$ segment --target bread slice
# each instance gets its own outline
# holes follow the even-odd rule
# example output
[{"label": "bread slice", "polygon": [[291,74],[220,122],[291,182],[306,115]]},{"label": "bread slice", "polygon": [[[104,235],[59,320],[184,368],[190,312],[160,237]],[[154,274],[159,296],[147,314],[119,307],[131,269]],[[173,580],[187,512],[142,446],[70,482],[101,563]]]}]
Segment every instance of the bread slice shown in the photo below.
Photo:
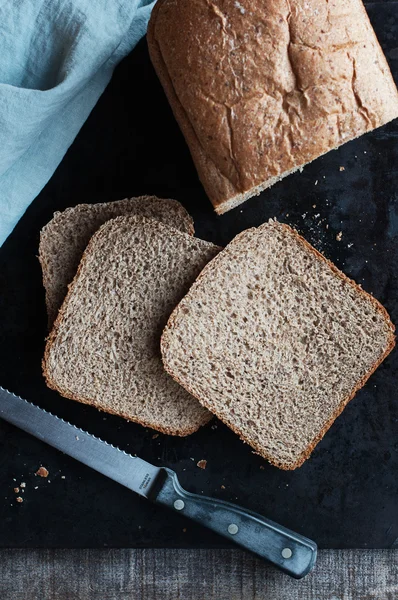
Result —
[{"label": "bread slice", "polygon": [[193,432],[210,419],[210,413],[163,370],[160,352],[160,336],[171,312],[187,291],[206,263],[218,253],[219,248],[154,220],[136,216],[114,218],[102,226],[89,242],[47,342],[43,364],[43,372],[48,386],[58,391],[61,395],[93,406],[168,434],[184,436]]},{"label": "bread slice", "polygon": [[386,61],[361,0],[294,0],[211,0],[158,0],[152,12],[147,37],[151,59],[189,147],[201,181],[218,214],[224,213],[330,150],[398,117],[398,93]]},{"label": "bread slice", "polygon": [[273,221],[238,235],[203,271],[188,293],[173,312],[162,336],[161,348],[164,365],[167,371],[205,406],[235,431],[260,454],[278,467],[289,470],[299,467],[307,458],[348,402],[395,345],[394,327],[385,309],[370,295],[341,272],[288,226]]},{"label": "bread slice", "polygon": [[174,200],[162,199],[152,196],[144,196],[107,203],[89,204],[81,204],[61,212],[56,212],[52,220],[42,229],[40,237],[39,255],[43,276],[43,283],[45,288],[49,330],[67,293],[67,287],[75,275],[82,255],[91,237],[103,223],[118,216],[133,214],[154,218],[189,234],[194,234],[193,222],[190,216],[180,203]]}]

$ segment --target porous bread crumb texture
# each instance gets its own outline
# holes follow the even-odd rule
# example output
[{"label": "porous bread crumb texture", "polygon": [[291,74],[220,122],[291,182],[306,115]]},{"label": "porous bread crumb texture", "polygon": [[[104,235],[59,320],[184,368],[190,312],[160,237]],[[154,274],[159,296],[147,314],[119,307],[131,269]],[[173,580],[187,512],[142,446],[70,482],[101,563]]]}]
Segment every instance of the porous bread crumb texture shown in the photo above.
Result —
[{"label": "porous bread crumb texture", "polygon": [[201,180],[216,211],[222,214],[328,151],[398,117],[398,93],[386,61],[361,0],[243,0],[238,7],[234,0],[158,0],[152,12],[147,35],[151,59],[189,146]]},{"label": "porous bread crumb texture", "polygon": [[155,219],[189,234],[194,235],[193,220],[180,203],[175,200],[158,198],[154,196],[144,196],[112,202],[93,204],[82,204],[69,208],[62,212],[56,212],[53,218],[42,230],[40,235],[39,256],[43,274],[43,283],[45,288],[49,330],[57,315],[59,309],[66,295],[68,284],[73,280],[83,253],[92,235],[107,221],[118,216],[135,214]]},{"label": "porous bread crumb texture", "polygon": [[219,251],[218,247],[169,227],[157,221],[136,216],[119,217],[104,224],[92,238],[84,254],[76,275],[47,342],[43,364],[43,371],[48,385],[66,397],[86,403],[165,433],[176,435],[188,435],[210,419],[211,414],[164,371],[160,354],[160,336],[171,312],[187,291],[202,269]]},{"label": "porous bread crumb texture", "polygon": [[385,309],[373,298],[337,269],[288,226],[272,221],[256,229],[250,229],[239,235],[205,268],[186,296],[172,314],[162,336],[161,348],[164,366],[172,376],[264,457],[280,468],[293,469],[301,465],[345,406],[395,344],[394,328]]}]

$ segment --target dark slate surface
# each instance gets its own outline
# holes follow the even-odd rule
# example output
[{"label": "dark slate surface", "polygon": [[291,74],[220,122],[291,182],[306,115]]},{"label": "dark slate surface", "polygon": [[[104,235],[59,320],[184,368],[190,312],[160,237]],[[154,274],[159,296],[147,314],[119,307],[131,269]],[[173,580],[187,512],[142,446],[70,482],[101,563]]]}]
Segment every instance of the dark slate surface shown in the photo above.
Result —
[{"label": "dark slate surface", "polygon": [[[197,236],[225,245],[237,233],[274,216],[296,227],[322,252],[384,303],[398,324],[398,199],[398,123],[394,123],[334,151],[223,217],[216,217],[199,183],[186,146],[172,115],[149,61],[145,39],[117,70],[114,78],[51,181],[34,202],[0,252],[0,384],[105,439],[156,464],[169,466],[179,473],[182,484],[190,490],[238,502],[315,539],[321,547],[337,548],[354,547],[389,548],[398,537],[398,404],[397,391],[398,353],[392,354],[343,413],[303,467],[294,472],[283,472],[265,463],[225,427],[218,422],[183,440],[161,435],[153,440],[153,432],[62,398],[45,387],[39,368],[47,329],[40,269],[36,258],[39,231],[55,211],[83,201],[96,202],[149,193],[180,199],[195,218]],[[226,542],[176,515],[157,509],[126,490],[10,426],[0,422],[0,545],[6,547],[222,547]],[[366,5],[397,80],[398,74],[397,3],[377,2]],[[26,482],[22,505],[15,502],[14,486]],[[47,481],[33,474],[42,463],[51,471]],[[209,460],[205,472],[195,466],[199,459]],[[335,239],[341,230],[341,242]]]}]

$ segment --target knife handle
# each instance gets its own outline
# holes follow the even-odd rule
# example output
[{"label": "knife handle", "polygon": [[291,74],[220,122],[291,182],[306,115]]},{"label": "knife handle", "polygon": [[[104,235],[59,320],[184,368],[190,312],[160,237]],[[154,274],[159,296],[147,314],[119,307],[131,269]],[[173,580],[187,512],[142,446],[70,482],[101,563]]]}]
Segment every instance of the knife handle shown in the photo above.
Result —
[{"label": "knife handle", "polygon": [[292,577],[299,579],[308,574],[315,564],[317,553],[317,545],[313,541],[271,521],[255,513],[228,502],[187,492],[181,486],[175,472],[169,469],[163,468],[164,477],[160,488],[152,498],[155,503],[170,508],[203,525],[248,550],[269,561]]}]

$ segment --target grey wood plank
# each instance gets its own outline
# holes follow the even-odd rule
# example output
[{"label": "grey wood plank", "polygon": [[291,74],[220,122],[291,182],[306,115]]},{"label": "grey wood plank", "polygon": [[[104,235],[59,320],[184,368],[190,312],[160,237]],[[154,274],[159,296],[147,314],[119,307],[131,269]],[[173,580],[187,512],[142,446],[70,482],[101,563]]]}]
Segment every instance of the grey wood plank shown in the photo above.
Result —
[{"label": "grey wood plank", "polygon": [[320,552],[317,566],[314,572],[301,581],[293,580],[261,561],[239,550],[176,550],[164,549],[138,550],[119,549],[111,550],[0,550],[0,600],[250,600],[398,600],[398,550],[325,550]]}]

